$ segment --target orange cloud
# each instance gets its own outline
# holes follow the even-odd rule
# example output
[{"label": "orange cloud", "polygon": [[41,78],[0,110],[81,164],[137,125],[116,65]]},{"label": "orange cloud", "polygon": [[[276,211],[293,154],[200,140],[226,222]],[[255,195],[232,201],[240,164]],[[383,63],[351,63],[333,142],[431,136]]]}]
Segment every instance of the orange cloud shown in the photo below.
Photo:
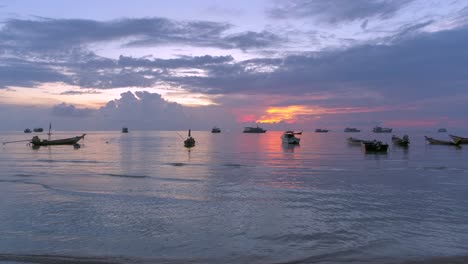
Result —
[{"label": "orange cloud", "polygon": [[299,119],[303,119],[307,116],[318,116],[328,114],[342,114],[357,113],[370,112],[385,111],[390,109],[384,107],[372,108],[355,108],[351,107],[337,108],[329,108],[317,106],[291,105],[292,106],[278,107],[269,107],[265,110],[266,114],[261,116],[256,122],[261,123],[280,123],[278,122],[294,123],[298,121]]}]

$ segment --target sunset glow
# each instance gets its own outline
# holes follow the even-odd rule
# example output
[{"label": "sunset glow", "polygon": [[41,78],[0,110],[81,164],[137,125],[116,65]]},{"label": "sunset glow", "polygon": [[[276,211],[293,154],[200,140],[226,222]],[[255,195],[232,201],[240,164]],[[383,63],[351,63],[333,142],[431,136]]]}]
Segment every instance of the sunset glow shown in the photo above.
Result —
[{"label": "sunset glow", "polygon": [[290,123],[295,123],[304,118],[309,117],[319,117],[323,115],[343,114],[358,113],[380,112],[385,111],[391,110],[393,108],[387,107],[361,108],[354,107],[336,108],[329,108],[317,106],[295,105],[290,106],[280,107],[270,107],[265,110],[265,114],[255,121],[259,123],[272,124],[281,122]]}]

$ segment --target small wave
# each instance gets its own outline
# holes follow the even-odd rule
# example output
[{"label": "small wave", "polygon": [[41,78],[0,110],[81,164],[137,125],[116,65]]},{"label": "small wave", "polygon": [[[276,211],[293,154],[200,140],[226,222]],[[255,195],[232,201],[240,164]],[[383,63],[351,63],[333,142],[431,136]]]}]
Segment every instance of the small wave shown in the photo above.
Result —
[{"label": "small wave", "polygon": [[427,166],[422,168],[425,170],[445,170],[449,168],[445,166],[444,166]]},{"label": "small wave", "polygon": [[30,174],[15,174],[12,176],[19,177],[31,177],[35,175]]},{"label": "small wave", "polygon": [[402,263],[405,264],[445,264],[449,263],[456,264],[463,264],[468,263],[468,256],[454,256],[450,257],[431,257],[415,260],[404,262]]},{"label": "small wave", "polygon": [[143,175],[135,175],[119,174],[112,174],[108,173],[110,174],[101,174],[101,175],[113,177],[130,178],[149,178],[149,176]]},{"label": "small wave", "polygon": [[166,165],[169,165],[178,167],[188,165],[186,163],[178,162],[175,162],[171,163],[166,163]]},{"label": "small wave", "polygon": [[54,163],[78,163],[95,164],[103,163],[105,162],[90,160],[62,160],[44,159],[39,159],[35,161],[41,162]]},{"label": "small wave", "polygon": [[239,168],[244,166],[244,165],[233,163],[227,163],[223,164],[223,166],[228,167]]},{"label": "small wave", "polygon": [[269,236],[271,235],[257,237],[257,239],[264,240],[272,241],[289,242],[298,242],[317,241],[333,237],[333,234],[324,232],[320,233],[310,234],[288,234],[277,236]]},{"label": "small wave", "polygon": [[198,264],[205,263],[217,263],[212,260],[200,258],[201,259],[194,259],[176,258],[172,259],[166,258],[134,258],[119,256],[98,257],[84,256],[49,255],[31,255],[9,254],[0,254],[0,261],[4,261],[21,263],[48,264],[125,264],[146,264],[161,263],[172,264],[185,263]]},{"label": "small wave", "polygon": [[0,254],[0,261],[10,261],[22,263],[29,263],[52,264],[59,263],[66,264],[70,263],[91,264],[107,264],[130,263],[136,263],[136,261],[130,261],[129,259],[119,258],[113,258],[105,257],[107,258],[89,257],[62,256],[46,255],[28,255],[6,254]]}]

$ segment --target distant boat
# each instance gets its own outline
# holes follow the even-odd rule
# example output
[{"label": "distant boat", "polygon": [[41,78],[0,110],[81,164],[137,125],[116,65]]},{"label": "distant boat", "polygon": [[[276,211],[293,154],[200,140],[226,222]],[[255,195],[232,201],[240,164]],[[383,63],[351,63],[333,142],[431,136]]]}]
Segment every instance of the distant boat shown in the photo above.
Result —
[{"label": "distant boat", "polygon": [[390,133],[392,132],[392,128],[388,128],[377,126],[373,128],[373,132],[376,133]]},{"label": "distant boat", "polygon": [[327,129],[315,129],[315,132],[318,133],[326,133],[330,131]]},{"label": "distant boat", "polygon": [[129,132],[127,127],[123,127],[122,129],[122,133],[128,133]]},{"label": "distant boat", "polygon": [[460,141],[460,144],[468,144],[468,138],[457,136],[453,135],[449,135],[452,139],[455,142]]},{"label": "distant boat", "polygon": [[221,133],[221,129],[215,126],[215,127],[212,128],[211,133]]},{"label": "distant boat", "polygon": [[407,147],[409,144],[410,143],[408,135],[405,135],[401,138],[394,135],[392,135],[392,141],[395,145],[404,146],[402,147]]},{"label": "distant boat", "polygon": [[295,137],[295,133],[292,131],[285,131],[282,135],[281,137],[282,143],[289,144],[299,144],[301,139],[297,137]]},{"label": "distant boat", "polygon": [[43,128],[34,128],[33,131],[36,132],[43,132]]},{"label": "distant boat", "polygon": [[447,129],[443,128],[442,128],[438,129],[439,134],[440,133],[445,132],[447,132]]},{"label": "distant boat", "polygon": [[31,133],[32,131],[28,128],[27,127],[24,131],[24,133]]},{"label": "distant boat", "polygon": [[361,145],[361,143],[366,141],[368,140],[356,139],[358,138],[349,137],[348,139],[347,137],[347,141],[349,144],[356,145]]},{"label": "distant boat", "polygon": [[86,134],[83,134],[83,135],[70,138],[61,139],[53,140],[41,140],[38,136],[34,136],[30,142],[34,146],[41,146],[60,145],[72,145],[77,144],[80,140],[84,138]]},{"label": "distant boat", "polygon": [[184,139],[184,145],[185,147],[190,148],[195,146],[195,140],[192,136],[191,138],[191,130],[189,129],[188,133],[188,137],[185,141]]},{"label": "distant boat", "polygon": [[264,133],[268,130],[266,130],[258,126],[256,127],[245,127],[243,131],[243,133]]},{"label": "distant boat", "polygon": [[344,129],[344,132],[360,132],[360,130],[356,128],[350,128],[348,127]]},{"label": "distant boat", "polygon": [[425,136],[425,138],[430,144],[435,145],[452,145],[457,146],[461,144],[461,140],[453,141],[444,140],[434,139],[430,137]]},{"label": "distant boat", "polygon": [[363,141],[362,144],[363,145],[366,152],[387,152],[388,148],[388,144],[382,142],[380,141],[375,140],[371,141]]}]

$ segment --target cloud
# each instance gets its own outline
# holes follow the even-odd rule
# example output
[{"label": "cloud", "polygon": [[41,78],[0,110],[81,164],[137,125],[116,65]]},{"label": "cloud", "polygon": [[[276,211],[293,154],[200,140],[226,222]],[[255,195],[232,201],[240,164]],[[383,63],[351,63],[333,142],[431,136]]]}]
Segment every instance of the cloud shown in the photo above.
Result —
[{"label": "cloud", "polygon": [[[147,92],[128,92],[120,94],[120,98],[110,101],[104,106],[94,111],[91,119],[83,125],[92,129],[107,129],[111,128],[118,129],[123,126],[127,126],[133,130],[184,130],[189,128],[201,130],[206,130],[213,125],[214,120],[218,121],[220,125],[233,124],[233,116],[221,108],[216,106],[196,107],[185,107],[177,103],[165,100],[160,94]],[[60,107],[68,113],[66,110],[70,110],[70,105],[60,105]],[[75,111],[87,111],[87,109],[83,109],[71,108]]]},{"label": "cloud", "polygon": [[329,0],[325,1],[311,0],[293,0],[291,1],[278,1],[274,7],[268,10],[268,15],[272,18],[278,18],[282,19],[289,18],[315,18],[319,21],[326,23],[334,24],[344,22],[348,22],[356,20],[361,20],[373,17],[378,17],[382,19],[390,18],[395,15],[397,11],[406,6],[415,0],[376,0],[372,1],[366,0]]},{"label": "cloud", "polygon": [[16,19],[9,19],[4,22],[0,32],[0,49],[20,52],[55,52],[101,42],[122,41],[124,47],[150,47],[179,44],[191,46],[206,47],[214,47],[224,49],[253,49],[280,45],[281,38],[270,32],[241,32],[235,35],[227,34],[227,30],[232,30],[232,24],[206,21],[177,21],[164,18],[154,17],[152,18],[130,18],[106,21],[100,21],[80,19],[58,19],[44,18],[32,20]]},{"label": "cloud", "polygon": [[53,115],[61,117],[89,117],[95,110],[90,109],[86,108],[76,108],[74,105],[63,103],[56,105],[51,109],[52,116]]},{"label": "cloud", "polygon": [[[463,92],[468,84],[466,77],[468,55],[465,51],[464,43],[468,42],[468,27],[451,30],[429,33],[407,34],[387,44],[371,44],[356,46],[347,49],[313,53],[306,53],[288,56],[282,59],[257,59],[241,62],[235,65],[218,65],[216,69],[209,69],[208,77],[182,77],[177,80],[186,87],[215,94],[298,94],[326,92],[347,93],[354,91],[358,93],[369,91],[383,95],[387,100],[402,101],[409,101],[420,98],[449,95]],[[252,64],[262,68],[272,69],[270,71],[248,71]]]},{"label": "cloud", "polygon": [[40,83],[49,82],[68,82],[70,81],[69,77],[57,71],[48,65],[40,62],[35,62],[33,63],[26,61],[15,59],[3,58],[0,63],[0,88],[6,88],[10,86],[14,86],[33,87]]},{"label": "cloud", "polygon": [[61,91],[60,95],[75,95],[92,94],[101,94],[101,92],[95,90],[79,91],[73,90],[70,90],[62,92]]}]

